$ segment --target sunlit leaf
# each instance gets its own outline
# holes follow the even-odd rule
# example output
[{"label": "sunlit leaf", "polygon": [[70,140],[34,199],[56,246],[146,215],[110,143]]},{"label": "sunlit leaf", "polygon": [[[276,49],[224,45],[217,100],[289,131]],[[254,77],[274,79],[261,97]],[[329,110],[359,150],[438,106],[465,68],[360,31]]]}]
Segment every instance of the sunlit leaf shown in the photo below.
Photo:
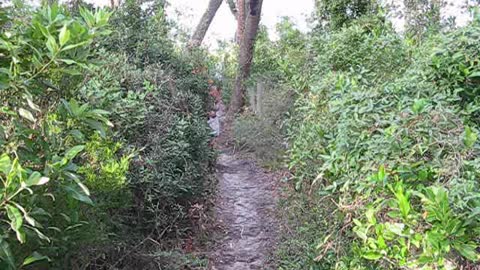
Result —
[{"label": "sunlit leaf", "polygon": [[49,261],[50,259],[46,256],[44,256],[40,254],[37,252],[33,252],[32,255],[26,258],[23,263],[22,266],[26,266],[32,264],[36,262],[45,260]]},{"label": "sunlit leaf", "polygon": [[42,185],[46,184],[49,180],[50,179],[46,177],[42,177],[40,173],[38,172],[33,172],[29,177],[27,181],[25,181],[27,187],[34,186]]},{"label": "sunlit leaf", "polygon": [[22,117],[32,122],[35,122],[35,119],[32,113],[29,111],[22,108],[21,107],[18,111],[21,117]]},{"label": "sunlit leaf", "polygon": [[59,40],[60,46],[62,46],[67,43],[70,39],[70,32],[67,27],[67,25],[64,25],[61,30],[59,34]]},{"label": "sunlit leaf", "polygon": [[24,243],[25,241],[25,235],[23,231],[22,232],[23,219],[22,215],[19,209],[11,205],[6,205],[7,215],[11,222],[10,223],[11,228],[16,232],[17,238],[19,242]]},{"label": "sunlit leaf", "polygon": [[66,186],[65,189],[70,195],[73,198],[77,200],[85,203],[90,205],[94,205],[93,202],[88,195],[87,195],[81,191],[77,190],[75,187],[71,186]]},{"label": "sunlit leaf", "polygon": [[84,150],[85,146],[83,145],[78,145],[69,149],[65,154],[65,158],[69,160],[71,160],[77,156],[80,152]]}]

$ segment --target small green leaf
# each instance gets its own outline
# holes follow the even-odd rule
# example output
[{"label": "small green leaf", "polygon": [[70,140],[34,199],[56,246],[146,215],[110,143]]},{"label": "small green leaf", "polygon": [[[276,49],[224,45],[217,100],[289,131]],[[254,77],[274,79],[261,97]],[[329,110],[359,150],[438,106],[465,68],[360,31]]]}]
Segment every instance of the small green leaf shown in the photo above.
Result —
[{"label": "small green leaf", "polygon": [[50,259],[46,256],[44,256],[40,254],[37,252],[33,252],[32,255],[26,258],[23,263],[22,266],[26,266],[34,263],[40,261],[46,260],[50,261]]}]

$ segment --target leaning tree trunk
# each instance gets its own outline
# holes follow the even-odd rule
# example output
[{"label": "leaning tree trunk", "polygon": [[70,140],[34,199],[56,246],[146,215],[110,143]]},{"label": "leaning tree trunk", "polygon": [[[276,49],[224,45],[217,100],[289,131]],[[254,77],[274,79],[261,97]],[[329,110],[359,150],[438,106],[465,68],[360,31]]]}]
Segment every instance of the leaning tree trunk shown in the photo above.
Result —
[{"label": "leaning tree trunk", "polygon": [[[241,38],[239,53],[239,68],[236,79],[234,92],[231,100],[228,114],[230,118],[240,111],[245,102],[245,94],[246,90],[245,81],[249,78],[253,56],[255,40],[257,35],[261,14],[263,0],[248,0],[247,11],[245,22],[245,26],[243,34]],[[241,6],[239,4],[238,8],[240,16],[240,13]]]},{"label": "leaning tree trunk", "polygon": [[223,1],[224,0],[210,0],[207,9],[203,15],[198,25],[197,26],[195,31],[191,38],[190,42],[190,46],[195,47],[196,47],[200,46],[212,21],[215,16],[216,13]]}]

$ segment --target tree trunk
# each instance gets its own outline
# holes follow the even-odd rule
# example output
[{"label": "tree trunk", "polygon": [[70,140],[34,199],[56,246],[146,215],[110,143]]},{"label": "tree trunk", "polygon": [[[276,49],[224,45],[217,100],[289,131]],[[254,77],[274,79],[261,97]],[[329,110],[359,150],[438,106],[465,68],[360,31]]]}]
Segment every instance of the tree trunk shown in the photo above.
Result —
[{"label": "tree trunk", "polygon": [[239,44],[240,44],[243,37],[246,21],[246,2],[249,0],[237,0],[237,29],[235,38],[238,45]]},{"label": "tree trunk", "polygon": [[[228,116],[231,118],[241,110],[245,102],[245,91],[246,93],[245,81],[249,78],[253,56],[255,40],[257,35],[261,14],[263,0],[249,0],[248,2],[243,34],[241,38],[238,62],[239,60],[239,68],[236,79],[234,92],[231,101]],[[239,15],[240,20],[240,10],[242,6],[238,5]]]},{"label": "tree trunk", "polygon": [[192,47],[196,47],[200,46],[212,21],[223,0],[210,0],[207,9],[203,15],[198,25],[197,26],[195,31],[191,38],[190,42],[190,46]]}]

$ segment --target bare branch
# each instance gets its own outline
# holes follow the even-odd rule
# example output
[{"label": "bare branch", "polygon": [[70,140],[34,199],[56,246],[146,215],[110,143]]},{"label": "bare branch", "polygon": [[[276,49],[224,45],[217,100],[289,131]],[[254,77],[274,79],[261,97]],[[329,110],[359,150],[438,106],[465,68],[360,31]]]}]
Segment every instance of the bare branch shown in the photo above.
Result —
[{"label": "bare branch", "polygon": [[235,18],[235,19],[239,19],[236,17],[238,16],[238,12],[235,2],[235,0],[225,0],[228,5],[230,9],[230,10]]}]

